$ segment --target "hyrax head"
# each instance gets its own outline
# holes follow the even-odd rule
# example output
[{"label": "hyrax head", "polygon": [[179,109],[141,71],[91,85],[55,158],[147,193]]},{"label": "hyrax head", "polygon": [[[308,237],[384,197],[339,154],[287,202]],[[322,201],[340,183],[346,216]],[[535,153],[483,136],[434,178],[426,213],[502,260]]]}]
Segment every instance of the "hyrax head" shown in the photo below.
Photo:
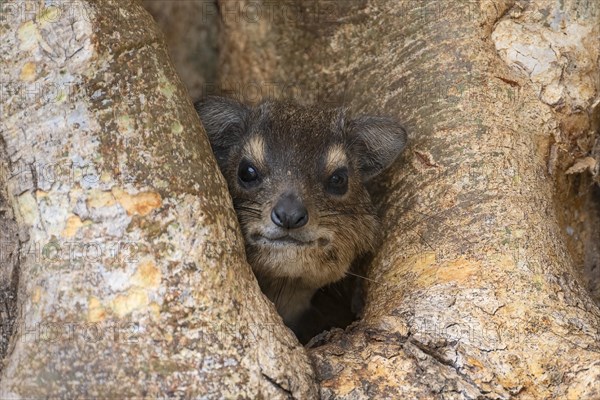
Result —
[{"label": "hyrax head", "polygon": [[288,102],[266,101],[255,107],[250,107],[228,99],[211,97],[196,105],[219,165],[227,181],[246,243],[246,250],[249,261],[257,275],[266,279],[291,278],[306,287],[317,288],[342,278],[353,260],[373,247],[379,222],[364,183],[378,174],[392,163],[405,146],[407,133],[399,124],[387,118],[365,116],[352,119],[344,109],[312,106],[307,107]]}]

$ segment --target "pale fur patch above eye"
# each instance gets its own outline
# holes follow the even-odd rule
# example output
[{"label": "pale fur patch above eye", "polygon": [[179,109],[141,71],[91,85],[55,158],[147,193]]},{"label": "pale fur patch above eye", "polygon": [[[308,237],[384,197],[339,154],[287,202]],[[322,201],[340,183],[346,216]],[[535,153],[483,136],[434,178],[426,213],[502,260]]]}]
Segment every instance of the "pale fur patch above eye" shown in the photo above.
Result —
[{"label": "pale fur patch above eye", "polygon": [[247,142],[244,147],[244,153],[247,158],[251,160],[259,166],[265,167],[266,153],[265,142],[262,136],[254,135]]},{"label": "pale fur patch above eye", "polygon": [[347,156],[344,147],[340,144],[336,144],[329,148],[327,153],[326,162],[326,170],[328,173],[332,173],[336,170],[343,167],[347,166]]}]

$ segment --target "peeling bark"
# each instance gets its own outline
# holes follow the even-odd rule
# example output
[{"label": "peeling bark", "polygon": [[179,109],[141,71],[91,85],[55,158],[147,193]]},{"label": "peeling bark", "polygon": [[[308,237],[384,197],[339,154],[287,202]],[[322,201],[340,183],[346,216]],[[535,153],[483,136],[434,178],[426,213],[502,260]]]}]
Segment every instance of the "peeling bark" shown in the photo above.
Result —
[{"label": "peeling bark", "polygon": [[[259,83],[266,87],[276,81],[298,88],[300,100],[343,103],[360,112],[380,112],[407,122],[413,141],[404,158],[373,188],[385,225],[385,240],[370,268],[365,313],[362,320],[344,332],[336,330],[315,340],[310,351],[317,373],[322,398],[550,398],[591,399],[600,397],[600,311],[580,282],[565,234],[558,221],[559,198],[553,197],[555,178],[548,174],[554,144],[575,128],[589,135],[590,117],[599,95],[598,30],[599,6],[592,2],[489,2],[403,1],[310,2],[287,2],[256,24],[224,15],[221,79],[225,88],[233,78],[242,89]],[[243,9],[244,2],[221,0],[221,6]],[[568,32],[582,40],[563,37]]]},{"label": "peeling bark", "polygon": [[593,151],[600,134],[598,119],[594,114],[598,114],[600,78],[598,71],[600,60],[600,19],[597,9],[579,1],[553,2],[536,1],[531,4],[516,3],[495,26],[492,37],[498,53],[511,69],[530,81],[540,100],[552,107],[559,128],[553,132],[548,169],[555,180],[558,189],[554,195],[559,223],[567,236],[566,244],[574,259],[577,271],[596,300],[600,303],[600,297],[595,288],[600,282],[592,268],[597,264],[593,261],[600,256],[597,239],[600,232],[600,227],[593,223],[596,219],[593,178],[598,176],[599,156]]},{"label": "peeling bark", "polygon": [[[314,376],[306,354],[261,292],[245,260],[241,237],[224,181],[215,163],[190,99],[169,61],[168,55],[154,22],[137,1],[81,2],[49,4],[37,2],[2,4],[5,19],[0,27],[1,76],[2,84],[0,135],[4,152],[2,170],[8,170],[7,197],[18,226],[20,251],[17,324],[0,378],[0,398],[65,397],[183,396],[187,397],[310,398],[315,396]],[[2,278],[7,274],[3,263]]]}]

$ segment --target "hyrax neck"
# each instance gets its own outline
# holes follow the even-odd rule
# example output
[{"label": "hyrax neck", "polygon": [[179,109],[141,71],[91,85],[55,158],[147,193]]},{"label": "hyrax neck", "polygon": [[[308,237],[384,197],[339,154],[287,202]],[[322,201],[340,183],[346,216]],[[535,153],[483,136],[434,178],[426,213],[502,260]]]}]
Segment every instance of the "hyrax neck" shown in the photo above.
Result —
[{"label": "hyrax neck", "polygon": [[303,282],[301,278],[274,278],[262,277],[257,274],[258,281],[262,291],[275,305],[278,312],[282,317],[285,323],[289,326],[297,321],[303,312],[309,308],[311,299],[317,289],[312,286],[308,286]]}]

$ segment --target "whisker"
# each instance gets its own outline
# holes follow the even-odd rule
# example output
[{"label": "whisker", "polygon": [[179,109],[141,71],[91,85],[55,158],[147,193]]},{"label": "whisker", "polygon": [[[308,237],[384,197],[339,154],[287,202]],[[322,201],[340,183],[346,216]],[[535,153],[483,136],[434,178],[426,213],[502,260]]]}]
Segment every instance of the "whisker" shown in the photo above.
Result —
[{"label": "whisker", "polygon": [[237,205],[233,207],[247,209],[251,210],[260,211],[260,209],[251,207],[249,206],[240,205]]},{"label": "whisker", "polygon": [[238,208],[237,207],[236,211],[240,211],[249,213],[257,215],[261,215],[262,213],[259,211],[250,209]]},{"label": "whisker", "polygon": [[250,199],[243,199],[235,200],[234,198],[234,204],[237,203],[237,204],[250,203],[256,204],[260,206],[264,205],[263,204],[254,200]]},{"label": "whisker", "polygon": [[332,212],[324,214],[318,215],[322,218],[325,218],[338,216],[343,215],[366,215],[375,216],[378,214],[371,212],[365,212],[345,211],[342,211],[338,212]]},{"label": "whisker", "polygon": [[347,271],[346,274],[349,275],[364,279],[371,282],[376,283],[380,285],[388,285],[385,283],[383,283],[366,277],[358,274]]},{"label": "whisker", "polygon": [[262,211],[260,210],[249,207],[243,206],[238,206],[234,207],[236,210],[237,211],[243,211],[257,215],[262,215]]}]

